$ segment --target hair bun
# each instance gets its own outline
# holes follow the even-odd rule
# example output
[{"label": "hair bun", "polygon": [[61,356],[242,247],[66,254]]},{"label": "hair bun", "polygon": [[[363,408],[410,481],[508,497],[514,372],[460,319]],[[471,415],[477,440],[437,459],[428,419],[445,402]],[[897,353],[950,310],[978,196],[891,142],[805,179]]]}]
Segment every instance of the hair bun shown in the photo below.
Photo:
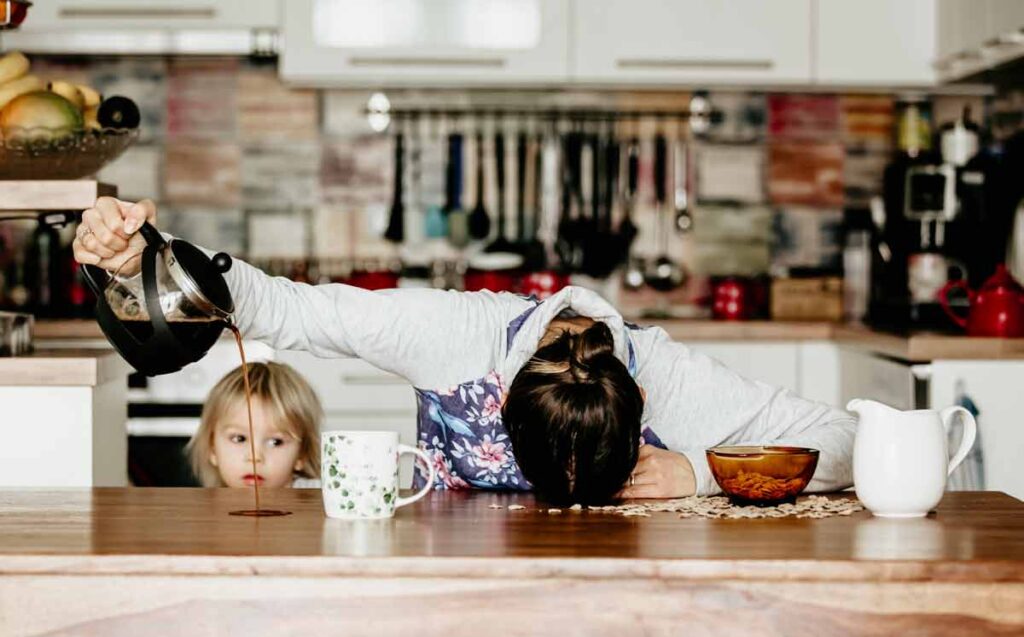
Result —
[{"label": "hair bun", "polygon": [[614,355],[614,339],[611,331],[605,323],[596,320],[593,325],[577,335],[573,347],[572,354],[575,362],[585,367],[590,367],[595,359],[607,355]]}]

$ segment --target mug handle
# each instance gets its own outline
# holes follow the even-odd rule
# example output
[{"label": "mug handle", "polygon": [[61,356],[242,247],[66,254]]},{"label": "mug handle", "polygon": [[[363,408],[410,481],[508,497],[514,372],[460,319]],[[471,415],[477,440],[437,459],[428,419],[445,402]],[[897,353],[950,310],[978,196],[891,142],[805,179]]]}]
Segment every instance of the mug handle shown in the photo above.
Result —
[{"label": "mug handle", "polygon": [[413,454],[419,457],[424,463],[430,474],[429,478],[426,483],[419,492],[410,497],[398,497],[395,503],[395,509],[411,504],[425,497],[429,491],[433,488],[436,477],[436,470],[428,456],[420,449],[407,445],[399,444],[398,449],[399,455],[404,454]]},{"label": "mug handle", "polygon": [[947,476],[951,474],[964,459],[974,445],[977,432],[977,425],[974,417],[968,410],[961,406],[951,406],[941,411],[940,415],[947,437],[951,426],[953,418],[956,414],[962,412],[964,429],[962,439],[959,448],[948,465]]}]

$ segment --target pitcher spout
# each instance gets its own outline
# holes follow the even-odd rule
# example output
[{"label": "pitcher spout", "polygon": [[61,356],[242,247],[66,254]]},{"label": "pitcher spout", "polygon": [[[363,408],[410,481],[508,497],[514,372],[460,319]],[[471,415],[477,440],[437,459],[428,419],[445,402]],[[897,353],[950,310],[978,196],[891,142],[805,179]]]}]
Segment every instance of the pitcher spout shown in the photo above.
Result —
[{"label": "pitcher spout", "polygon": [[868,399],[851,399],[846,406],[846,410],[856,413],[862,417],[874,414],[889,413],[898,412],[898,410],[879,402]]}]

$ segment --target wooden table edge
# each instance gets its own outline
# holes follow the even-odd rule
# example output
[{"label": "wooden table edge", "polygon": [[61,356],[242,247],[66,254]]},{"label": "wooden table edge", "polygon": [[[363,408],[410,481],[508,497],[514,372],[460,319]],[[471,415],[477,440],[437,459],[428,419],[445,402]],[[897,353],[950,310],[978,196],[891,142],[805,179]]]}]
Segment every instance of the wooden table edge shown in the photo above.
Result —
[{"label": "wooden table edge", "polygon": [[323,578],[410,578],[525,579],[529,580],[562,579],[590,580],[617,579],[774,581],[779,582],[935,582],[985,584],[1004,583],[1024,583],[1024,563],[1008,560],[968,560],[946,561],[924,560],[778,560],[650,559],[574,557],[535,558],[481,557],[376,557],[312,556],[215,556],[138,554],[134,555],[4,555],[0,562],[0,577],[50,575],[73,576],[245,576]]}]

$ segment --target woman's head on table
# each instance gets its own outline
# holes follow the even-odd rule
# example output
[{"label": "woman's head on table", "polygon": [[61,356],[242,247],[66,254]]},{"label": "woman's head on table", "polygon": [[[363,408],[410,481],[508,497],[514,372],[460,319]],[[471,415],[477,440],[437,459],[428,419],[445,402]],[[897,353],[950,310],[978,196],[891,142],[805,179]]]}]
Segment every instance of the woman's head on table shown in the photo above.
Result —
[{"label": "woman's head on table", "polygon": [[[314,391],[304,379],[289,366],[271,362],[254,362],[247,365],[252,396],[252,441],[250,437],[243,372],[241,366],[228,373],[212,389],[203,408],[200,427],[188,445],[187,451],[193,471],[203,486],[251,487],[254,482],[266,488],[290,487],[296,478],[320,478],[319,432],[322,409]],[[253,472],[253,451],[255,451],[255,476]]]},{"label": "woman's head on table", "polygon": [[644,395],[624,364],[614,355],[614,342],[610,329],[604,323],[581,319],[553,322],[536,353],[517,374],[510,386],[502,409],[504,424],[508,432],[516,459],[523,474],[540,494],[556,502],[596,503],[611,500],[625,485],[638,461]]}]

